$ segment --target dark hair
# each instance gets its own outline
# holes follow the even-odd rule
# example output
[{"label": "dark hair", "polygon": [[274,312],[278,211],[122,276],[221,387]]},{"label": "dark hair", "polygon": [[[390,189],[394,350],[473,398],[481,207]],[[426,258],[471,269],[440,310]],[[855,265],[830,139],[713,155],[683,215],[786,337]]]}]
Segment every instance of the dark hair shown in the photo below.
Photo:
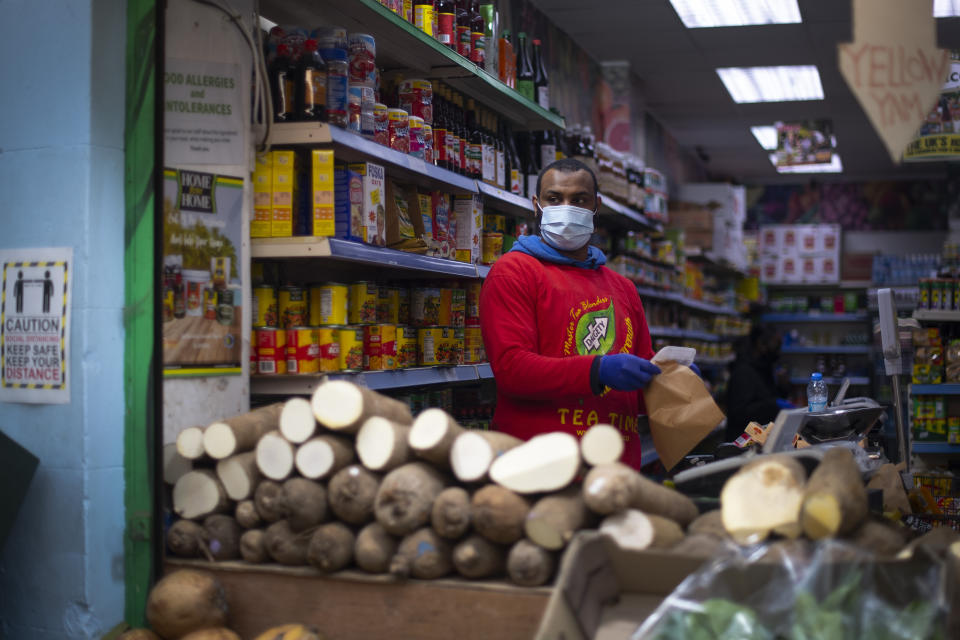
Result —
[{"label": "dark hair", "polygon": [[595,197],[598,194],[599,190],[596,176],[589,166],[578,160],[571,158],[565,158],[563,159],[554,161],[541,170],[538,176],[536,187],[536,194],[538,198],[540,197],[542,177],[549,171],[554,170],[564,173],[575,173],[579,171],[586,171],[590,176],[593,182],[593,189]]}]

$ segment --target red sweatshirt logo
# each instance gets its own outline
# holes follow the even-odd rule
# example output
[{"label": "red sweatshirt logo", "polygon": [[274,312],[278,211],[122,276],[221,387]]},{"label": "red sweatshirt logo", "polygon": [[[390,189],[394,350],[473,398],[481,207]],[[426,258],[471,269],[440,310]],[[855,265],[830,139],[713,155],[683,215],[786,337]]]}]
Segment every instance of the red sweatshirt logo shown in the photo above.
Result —
[{"label": "red sweatshirt logo", "polygon": [[616,318],[613,302],[607,296],[599,296],[593,301],[583,301],[569,312],[571,320],[567,328],[564,349],[564,355],[591,355],[606,354],[613,346],[616,340]]}]

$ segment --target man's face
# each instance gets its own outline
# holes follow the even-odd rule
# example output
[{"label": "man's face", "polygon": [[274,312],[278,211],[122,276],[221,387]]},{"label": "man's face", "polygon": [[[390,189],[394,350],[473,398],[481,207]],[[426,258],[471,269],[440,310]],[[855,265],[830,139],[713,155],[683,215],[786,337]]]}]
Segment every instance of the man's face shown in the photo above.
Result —
[{"label": "man's face", "polygon": [[536,199],[541,207],[561,205],[571,205],[594,211],[597,207],[597,197],[594,191],[593,179],[587,171],[563,172],[552,169],[543,175],[541,180],[540,197]]}]

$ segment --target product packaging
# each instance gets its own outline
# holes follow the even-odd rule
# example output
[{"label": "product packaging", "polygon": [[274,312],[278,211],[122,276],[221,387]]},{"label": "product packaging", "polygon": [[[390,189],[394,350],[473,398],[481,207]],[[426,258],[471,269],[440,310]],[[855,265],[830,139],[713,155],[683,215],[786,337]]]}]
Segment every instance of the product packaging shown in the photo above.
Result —
[{"label": "product packaging", "polygon": [[339,238],[355,241],[364,241],[363,208],[363,177],[345,164],[336,164],[334,169],[335,179],[335,235]]},{"label": "product packaging", "polygon": [[483,227],[483,202],[480,195],[475,194],[470,196],[455,196],[454,215],[456,222],[456,250],[455,259],[462,262],[478,264],[481,259],[481,235]]},{"label": "product packaging", "polygon": [[289,237],[293,235],[295,210],[299,202],[299,187],[298,162],[296,152],[291,150],[280,150],[271,152],[273,156],[272,169],[272,203],[271,236],[276,237]]},{"label": "product packaging", "polygon": [[311,150],[311,220],[310,231],[312,236],[323,236],[330,237],[335,235],[334,154],[333,150]]},{"label": "product packaging", "polygon": [[383,166],[372,163],[356,163],[348,165],[350,169],[361,176],[363,197],[362,213],[363,217],[362,226],[364,243],[380,246],[385,246],[386,242],[385,227],[385,204],[386,200],[385,187],[385,174]]},{"label": "product packaging", "polygon": [[386,192],[387,201],[386,214],[386,244],[392,248],[418,253],[424,253],[427,247],[423,241],[423,223],[415,188],[409,192],[395,184],[392,180],[388,180]]},{"label": "product packaging", "polygon": [[250,225],[250,234],[252,238],[270,237],[272,233],[272,153],[256,154],[253,178],[253,187],[254,201],[253,218]]}]

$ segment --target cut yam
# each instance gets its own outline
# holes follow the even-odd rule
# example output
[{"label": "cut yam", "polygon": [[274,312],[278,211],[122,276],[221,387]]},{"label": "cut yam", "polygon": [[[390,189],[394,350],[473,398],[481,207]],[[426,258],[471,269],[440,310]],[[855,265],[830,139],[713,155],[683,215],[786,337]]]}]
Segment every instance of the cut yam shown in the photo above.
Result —
[{"label": "cut yam", "polygon": [[230,502],[224,487],[213,471],[202,469],[188,472],[181,477],[173,488],[172,497],[173,509],[176,514],[183,518],[192,519],[198,519],[214,513],[224,512],[230,508]]},{"label": "cut yam", "polygon": [[276,522],[282,519],[284,511],[282,493],[283,495],[282,486],[278,483],[271,480],[264,480],[259,483],[254,493],[254,502],[256,509],[262,520],[268,523]]},{"label": "cut yam", "polygon": [[453,569],[452,560],[452,550],[448,541],[440,537],[429,527],[424,527],[413,532],[403,538],[398,547],[397,552],[391,562],[390,573],[398,577],[411,577],[419,579],[434,579],[442,577],[450,573]]},{"label": "cut yam", "polygon": [[526,498],[504,487],[490,484],[480,489],[472,496],[471,507],[473,526],[477,533],[494,543],[503,544],[511,544],[523,537],[525,521],[530,510],[530,503]]},{"label": "cut yam", "polygon": [[188,460],[194,461],[203,458],[206,454],[203,443],[203,428],[198,426],[184,428],[178,434],[176,440],[176,448],[180,455]]},{"label": "cut yam", "polygon": [[178,479],[193,469],[193,462],[180,454],[175,443],[170,443],[163,446],[163,478],[165,483],[169,485],[175,485]]},{"label": "cut yam", "polygon": [[278,428],[279,417],[284,403],[274,403],[243,414],[212,423],[203,431],[203,445],[207,455],[215,459],[223,459],[247,451],[253,450],[264,435]]},{"label": "cut yam", "polygon": [[450,464],[450,452],[457,437],[464,432],[464,428],[457,423],[448,413],[438,408],[429,408],[420,413],[415,420],[409,433],[408,444],[417,456],[441,468],[447,468]]},{"label": "cut yam", "polygon": [[240,538],[240,554],[243,560],[250,563],[259,564],[265,563],[269,561],[270,557],[267,551],[265,533],[262,529],[251,529],[244,532]]},{"label": "cut yam", "polygon": [[899,511],[903,516],[913,513],[900,473],[892,463],[886,463],[876,470],[866,486],[867,490],[880,489],[883,493],[883,511],[890,512]]},{"label": "cut yam", "polygon": [[327,502],[326,489],[320,484],[309,479],[295,477],[285,481],[282,486],[282,510],[291,530],[295,532],[300,532],[316,526],[326,520],[327,510]]},{"label": "cut yam", "polygon": [[585,503],[590,510],[600,515],[610,515],[631,508],[650,514],[666,517],[685,527],[699,515],[699,511],[694,503],[687,496],[643,476],[635,470],[621,463],[610,463],[596,466],[588,472],[583,482],[583,494]]},{"label": "cut yam", "polygon": [[786,456],[773,454],[760,456],[743,467],[726,481],[721,492],[722,521],[725,529],[739,545],[749,545],[763,542],[772,531],[793,539],[802,533],[800,514],[803,501],[806,476],[804,469],[797,460]]},{"label": "cut yam", "polygon": [[429,524],[433,502],[444,488],[444,481],[442,475],[430,465],[420,462],[411,462],[395,469],[385,476],[378,489],[374,505],[374,515],[390,535],[403,536],[425,525]]},{"label": "cut yam", "polygon": [[352,562],[355,544],[355,535],[349,527],[340,522],[332,522],[317,527],[310,538],[307,554],[307,560],[309,564],[326,573],[334,572],[344,568]]},{"label": "cut yam", "polygon": [[471,535],[456,545],[453,550],[452,559],[454,567],[459,574],[469,579],[479,579],[488,578],[505,573],[507,548],[497,545],[478,535]]},{"label": "cut yam", "polygon": [[336,473],[328,483],[328,501],[330,509],[338,519],[353,525],[361,525],[371,520],[374,514],[374,506],[381,480],[380,476],[359,465],[351,465]]},{"label": "cut yam", "polygon": [[592,515],[586,507],[580,487],[572,487],[559,493],[543,497],[534,504],[524,522],[525,536],[540,546],[550,550],[558,550],[564,548],[574,535],[576,531],[588,527],[592,520]]},{"label": "cut yam", "polygon": [[371,417],[363,423],[356,436],[356,450],[361,463],[370,470],[381,473],[387,473],[411,460],[412,456],[408,443],[410,427],[406,425],[402,425],[381,417]]},{"label": "cut yam", "polygon": [[312,625],[294,624],[287,624],[271,628],[258,635],[254,640],[326,640],[324,636]]},{"label": "cut yam", "polygon": [[881,556],[896,556],[903,549],[905,542],[905,537],[903,532],[891,523],[877,520],[866,520],[850,537],[851,542],[859,548],[867,550]]},{"label": "cut yam", "polygon": [[723,525],[722,512],[720,509],[714,509],[701,514],[687,526],[687,535],[706,535],[715,537],[722,540],[729,537],[726,530]]},{"label": "cut yam", "polygon": [[490,467],[495,459],[507,451],[522,444],[522,440],[504,433],[495,431],[466,430],[455,439],[451,448],[449,465],[457,479],[466,483],[480,482],[486,479]]},{"label": "cut yam", "polygon": [[234,516],[239,526],[244,529],[255,529],[261,526],[263,521],[256,507],[254,500],[248,499],[237,503]]},{"label": "cut yam", "polygon": [[167,544],[172,553],[178,557],[195,558],[201,555],[202,551],[205,547],[206,532],[201,525],[191,520],[179,519],[171,525],[166,535]]},{"label": "cut yam", "polygon": [[269,479],[280,481],[285,479],[292,473],[294,466],[294,448],[282,435],[279,431],[273,431],[264,435],[256,445],[256,463],[262,474]]},{"label": "cut yam", "polygon": [[216,468],[217,475],[231,499],[237,501],[244,500],[252,496],[255,489],[261,478],[260,472],[257,466],[256,453],[249,451],[218,461]]},{"label": "cut yam", "polygon": [[616,462],[620,460],[624,450],[623,438],[616,428],[608,424],[595,424],[587,430],[580,440],[580,450],[584,461],[591,466]]},{"label": "cut yam", "polygon": [[812,540],[849,534],[859,527],[868,514],[868,497],[859,469],[850,450],[842,447],[835,447],[827,450],[823,458],[808,480],[801,510],[801,522],[804,534]]},{"label": "cut yam", "polygon": [[179,638],[195,630],[214,627],[220,627],[226,624],[228,612],[227,600],[223,588],[214,575],[208,572],[189,569],[179,569],[161,578],[150,591],[147,598],[145,614],[150,627],[163,638]]},{"label": "cut yam", "polygon": [[213,559],[218,561],[235,559],[240,557],[239,543],[241,534],[241,530],[235,519],[231,516],[224,514],[213,514],[204,519],[203,526],[206,533],[206,544]]},{"label": "cut yam", "polygon": [[445,488],[434,501],[431,512],[431,525],[440,536],[449,539],[459,539],[466,533],[471,524],[471,499],[467,491],[461,487],[454,486]]},{"label": "cut yam", "polygon": [[358,567],[370,573],[385,573],[389,571],[391,561],[396,554],[398,542],[395,538],[389,535],[379,522],[370,522],[356,536],[354,551],[355,561]]},{"label": "cut yam", "polygon": [[670,547],[680,542],[684,537],[683,531],[677,523],[672,520],[659,516],[644,513],[638,510],[630,509],[607,517],[600,524],[599,531],[613,541],[622,549],[630,551],[639,551],[649,549],[661,549]]},{"label": "cut yam", "polygon": [[345,380],[334,380],[321,383],[313,393],[311,401],[314,416],[319,423],[329,429],[346,433],[356,433],[367,419],[375,416],[384,418],[403,425],[410,425],[413,421],[409,408],[406,404]]},{"label": "cut yam", "polygon": [[164,640],[151,630],[144,628],[134,628],[126,631],[117,637],[116,640]]},{"label": "cut yam", "polygon": [[286,520],[280,520],[270,525],[265,531],[265,546],[270,557],[279,564],[290,566],[301,566],[307,563],[307,551],[310,539],[309,534],[300,534],[293,532]]},{"label": "cut yam", "polygon": [[526,539],[521,539],[514,544],[508,553],[507,562],[507,573],[512,581],[521,586],[533,587],[546,584],[552,578],[555,568],[556,560],[551,552]]},{"label": "cut yam", "polygon": [[297,448],[295,456],[295,464],[298,472],[305,478],[316,480],[324,479],[331,476],[354,461],[354,449],[353,442],[346,437],[330,434],[324,434],[304,442]]},{"label": "cut yam", "polygon": [[311,438],[316,431],[317,425],[310,402],[302,397],[294,397],[285,402],[279,416],[279,431],[289,442],[299,444],[304,442]]},{"label": "cut yam", "polygon": [[493,461],[489,470],[489,476],[492,481],[516,492],[525,494],[541,492],[558,491],[571,483],[580,469],[581,461],[579,444],[574,436],[563,432],[552,432],[533,437],[525,443],[506,452]]},{"label": "cut yam", "polygon": [[219,627],[217,628],[207,628],[194,631],[186,635],[182,636],[179,640],[243,640],[235,632],[225,627]]}]

